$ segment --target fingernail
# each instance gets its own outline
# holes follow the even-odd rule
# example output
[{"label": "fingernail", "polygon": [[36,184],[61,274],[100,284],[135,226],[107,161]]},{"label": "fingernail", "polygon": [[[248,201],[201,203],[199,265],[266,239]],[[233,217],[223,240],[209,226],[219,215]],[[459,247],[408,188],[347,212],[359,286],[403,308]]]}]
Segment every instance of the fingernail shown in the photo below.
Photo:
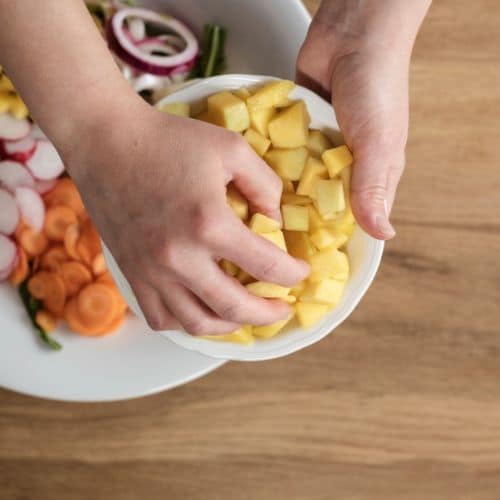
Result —
[{"label": "fingernail", "polygon": [[389,221],[386,215],[378,214],[375,219],[375,224],[380,233],[383,235],[384,239],[389,239],[393,238],[396,234],[395,230]]}]

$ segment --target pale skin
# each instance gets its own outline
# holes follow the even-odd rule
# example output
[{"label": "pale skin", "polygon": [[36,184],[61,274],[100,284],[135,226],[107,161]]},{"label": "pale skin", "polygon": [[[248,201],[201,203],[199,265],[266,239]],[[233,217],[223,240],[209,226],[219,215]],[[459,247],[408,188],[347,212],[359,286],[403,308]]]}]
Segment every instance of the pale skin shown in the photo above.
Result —
[{"label": "pale skin", "polygon": [[[245,323],[260,325],[272,323],[290,315],[289,306],[281,301],[256,298],[234,279],[225,275],[216,263],[221,257],[232,261],[258,279],[291,286],[308,276],[308,265],[284,253],[268,241],[250,232],[225,205],[225,187],[232,180],[249,201],[252,209],[278,219],[282,182],[252,150],[240,136],[201,122],[164,115],[143,102],[124,81],[81,0],[0,0],[0,11],[3,21],[0,33],[0,60],[36,119],[57,148],[81,192],[91,216],[131,284],[150,326],[156,330],[182,328],[194,335],[226,333]],[[431,0],[324,0],[297,60],[298,80],[325,95],[332,96],[341,129],[355,157],[352,188],[354,214],[362,227],[376,238],[389,240],[395,233],[388,219],[403,166],[408,122],[408,65],[415,37]]]}]

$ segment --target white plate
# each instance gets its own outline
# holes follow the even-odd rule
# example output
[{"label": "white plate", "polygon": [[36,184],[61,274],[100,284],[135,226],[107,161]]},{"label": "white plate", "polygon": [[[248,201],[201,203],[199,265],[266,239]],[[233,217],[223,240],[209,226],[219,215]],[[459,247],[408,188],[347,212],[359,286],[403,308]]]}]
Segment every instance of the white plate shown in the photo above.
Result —
[{"label": "white plate", "polygon": [[[107,401],[138,397],[174,387],[199,377],[220,366],[224,362],[183,349],[160,337],[146,332],[141,322],[133,318],[116,334],[100,339],[86,339],[61,330],[54,336],[64,344],[63,351],[54,353],[41,348],[26,318],[15,291],[9,285],[1,284],[0,289],[0,386],[34,396],[71,401]],[[296,54],[306,34],[309,17],[300,0],[182,0],[145,0],[139,3],[145,6],[155,6],[180,16],[199,32],[205,22],[217,22],[229,29],[229,39],[227,43],[228,67],[232,72],[247,72],[293,78]]]}]

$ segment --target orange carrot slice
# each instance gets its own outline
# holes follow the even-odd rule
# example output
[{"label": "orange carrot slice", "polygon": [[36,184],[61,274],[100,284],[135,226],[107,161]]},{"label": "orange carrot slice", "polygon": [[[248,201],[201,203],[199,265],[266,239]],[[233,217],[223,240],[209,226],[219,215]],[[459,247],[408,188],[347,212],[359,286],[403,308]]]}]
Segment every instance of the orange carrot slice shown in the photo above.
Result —
[{"label": "orange carrot slice", "polygon": [[35,318],[36,322],[41,328],[47,332],[53,331],[57,325],[57,318],[49,312],[45,310],[40,310],[36,312]]},{"label": "orange carrot slice", "polygon": [[117,311],[116,296],[107,285],[96,283],[92,283],[83,288],[77,297],[77,304],[80,317],[83,323],[91,328],[98,327],[102,328],[112,321]]},{"label": "orange carrot slice", "polygon": [[119,313],[112,319],[110,323],[100,330],[99,332],[101,335],[105,335],[113,332],[117,330],[123,323],[126,317],[124,313]]},{"label": "orange carrot slice", "polygon": [[26,278],[28,274],[29,270],[28,261],[26,253],[22,247],[18,247],[18,262],[15,268],[10,275],[9,278],[10,283],[16,286],[23,282]]},{"label": "orange carrot slice", "polygon": [[39,271],[31,277],[28,283],[28,290],[34,297],[43,301],[46,309],[50,312],[56,315],[60,315],[63,311],[66,298],[66,292],[63,279],[54,272],[46,271]]},{"label": "orange carrot slice", "polygon": [[66,251],[70,257],[76,260],[80,260],[80,256],[77,250],[77,243],[80,235],[79,226],[76,224],[69,226],[66,230],[64,238],[64,245]]},{"label": "orange carrot slice", "polygon": [[67,295],[71,297],[77,294],[82,288],[84,286],[88,284],[92,281],[92,274],[85,265],[80,262],[72,261],[68,261],[61,264],[58,270],[59,275],[62,277],[65,285]]},{"label": "orange carrot slice", "polygon": [[102,249],[99,235],[98,234],[90,219],[81,225],[81,233],[76,246],[78,253],[83,261],[91,267],[93,260],[97,254],[101,253]]},{"label": "orange carrot slice", "polygon": [[68,261],[70,258],[65,249],[63,245],[56,245],[49,249],[43,254],[41,258],[40,267],[45,270],[52,271],[57,271],[62,263]]},{"label": "orange carrot slice", "polygon": [[53,189],[44,195],[44,200],[48,206],[64,205],[70,208],[79,216],[85,212],[85,208],[77,188],[71,179],[66,177],[66,178],[59,179]]},{"label": "orange carrot slice", "polygon": [[107,268],[104,256],[105,255],[101,252],[96,255],[92,261],[92,270],[95,276],[97,276],[101,275],[106,272]]},{"label": "orange carrot slice", "polygon": [[36,256],[41,254],[47,249],[48,245],[48,239],[42,231],[38,233],[28,227],[24,227],[20,232],[18,237],[18,241],[21,246],[29,256]]},{"label": "orange carrot slice", "polygon": [[98,336],[103,335],[102,330],[102,326],[98,326],[90,327],[84,324],[79,313],[77,302],[77,298],[75,297],[67,302],[65,307],[64,314],[64,318],[72,331],[85,336]]},{"label": "orange carrot slice", "polygon": [[96,282],[100,283],[109,284],[115,286],[116,286],[114,281],[109,271],[106,271],[106,272],[102,274],[97,278]]},{"label": "orange carrot slice", "polygon": [[45,233],[50,240],[59,241],[63,241],[68,227],[77,223],[77,215],[71,208],[62,205],[58,205],[48,209],[45,216],[44,229]]}]

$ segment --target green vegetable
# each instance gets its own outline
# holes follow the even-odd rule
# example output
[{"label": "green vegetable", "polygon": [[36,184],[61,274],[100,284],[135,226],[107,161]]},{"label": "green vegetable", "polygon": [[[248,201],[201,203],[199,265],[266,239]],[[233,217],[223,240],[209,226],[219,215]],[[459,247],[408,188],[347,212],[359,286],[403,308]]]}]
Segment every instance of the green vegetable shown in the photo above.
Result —
[{"label": "green vegetable", "polygon": [[225,44],[227,36],[227,30],[221,26],[215,25],[205,25],[201,45],[201,54],[190,76],[192,78],[202,77],[204,78],[220,74],[226,69],[225,53]]},{"label": "green vegetable", "polygon": [[62,350],[62,345],[53,339],[36,321],[36,312],[41,309],[41,302],[30,294],[27,287],[27,279],[19,287],[19,293],[29,317],[41,340],[49,347],[54,350]]}]

